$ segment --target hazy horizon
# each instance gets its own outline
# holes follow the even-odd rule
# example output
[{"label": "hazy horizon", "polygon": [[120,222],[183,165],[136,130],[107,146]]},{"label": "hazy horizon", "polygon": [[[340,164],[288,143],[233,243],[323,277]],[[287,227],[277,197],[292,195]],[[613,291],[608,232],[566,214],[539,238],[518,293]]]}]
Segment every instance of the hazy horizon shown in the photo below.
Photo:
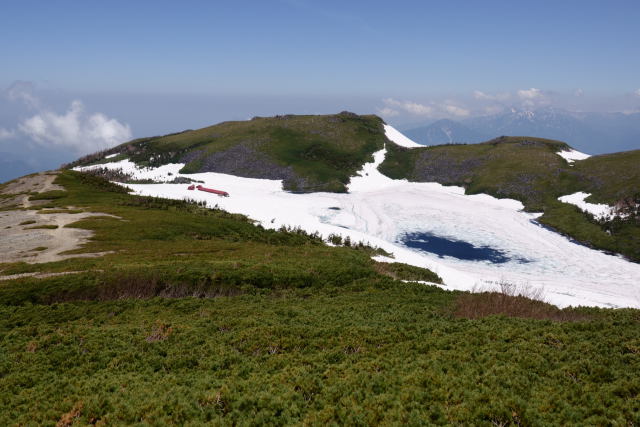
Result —
[{"label": "hazy horizon", "polygon": [[495,0],[472,6],[464,2],[431,3],[415,1],[389,2],[315,2],[300,0],[267,1],[244,1],[225,4],[195,1],[185,5],[166,1],[116,2],[93,4],[64,1],[53,4],[33,1],[6,4],[0,20],[4,60],[0,75],[0,161],[5,169],[25,164],[20,171],[53,168],[62,162],[135,138],[197,128],[224,121],[279,114],[327,114],[345,110],[377,114],[398,128],[417,126],[445,118],[459,121],[517,109],[534,110],[548,106],[570,111],[640,113],[640,56],[638,52],[640,4],[630,1],[600,2],[594,1],[540,2],[525,5]]}]

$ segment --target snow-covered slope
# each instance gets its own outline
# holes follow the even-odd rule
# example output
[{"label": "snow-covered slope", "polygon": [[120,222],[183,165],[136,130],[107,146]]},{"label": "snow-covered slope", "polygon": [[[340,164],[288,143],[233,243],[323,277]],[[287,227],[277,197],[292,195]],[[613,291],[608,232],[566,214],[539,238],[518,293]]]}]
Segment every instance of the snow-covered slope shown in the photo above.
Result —
[{"label": "snow-covered slope", "polygon": [[396,129],[389,125],[384,124],[384,128],[385,132],[387,138],[396,144],[403,147],[412,148],[424,147],[424,146],[415,142],[407,137]]},{"label": "snow-covered slope", "polygon": [[[521,202],[508,199],[499,199],[486,195],[464,195],[464,188],[443,186],[436,183],[413,183],[402,180],[393,180],[381,174],[376,168],[385,158],[385,149],[374,154],[374,162],[366,165],[358,176],[352,178],[348,194],[331,193],[294,194],[283,191],[281,181],[243,178],[219,173],[188,174],[189,178],[204,181],[206,186],[230,192],[230,197],[224,198],[212,194],[188,190],[185,184],[128,184],[137,194],[181,199],[186,198],[206,201],[209,206],[218,206],[230,212],[244,214],[260,222],[264,227],[277,228],[283,225],[298,226],[309,231],[318,231],[326,237],[333,233],[351,237],[352,241],[364,241],[393,253],[396,261],[429,268],[441,276],[447,289],[469,290],[495,287],[502,279],[520,285],[544,288],[547,300],[559,306],[578,305],[621,307],[640,307],[640,265],[577,244],[536,224],[536,215],[523,212]],[[501,250],[514,260],[500,264],[444,258],[406,248],[398,242],[399,236],[414,232],[426,232],[452,239],[465,241],[477,246],[487,246]],[[96,167],[123,168],[139,179],[148,178],[170,180],[179,175],[181,164],[166,165],[158,169],[138,170],[131,162],[123,161]]]}]

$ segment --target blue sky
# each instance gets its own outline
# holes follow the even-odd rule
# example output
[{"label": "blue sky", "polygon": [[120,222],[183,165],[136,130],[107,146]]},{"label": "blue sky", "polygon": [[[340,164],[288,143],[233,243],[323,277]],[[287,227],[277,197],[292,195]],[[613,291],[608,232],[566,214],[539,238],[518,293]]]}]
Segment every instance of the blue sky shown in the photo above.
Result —
[{"label": "blue sky", "polygon": [[[377,113],[394,123],[415,123],[447,117],[455,119],[498,112],[506,107],[531,108],[552,105],[575,110],[634,111],[640,109],[640,1],[343,1],[277,0],[247,1],[66,1],[0,0],[0,154],[56,150],[64,157],[72,157],[124,137],[148,135],[193,128],[225,120],[281,113],[327,113],[347,109],[362,113]],[[70,135],[66,129],[53,129],[60,134],[52,138],[41,133],[44,125],[61,126],[68,122],[82,130]],[[84,144],[86,132],[103,135]]]},{"label": "blue sky", "polygon": [[437,93],[461,93],[477,89],[492,92],[534,87],[557,90],[584,88],[601,93],[637,90],[640,61],[640,2],[636,1],[384,1],[305,1],[301,0],[221,1],[20,1],[4,1],[0,22],[3,57],[0,78],[6,85],[15,80],[45,81],[59,88],[93,91],[277,94],[340,94],[392,96]]}]

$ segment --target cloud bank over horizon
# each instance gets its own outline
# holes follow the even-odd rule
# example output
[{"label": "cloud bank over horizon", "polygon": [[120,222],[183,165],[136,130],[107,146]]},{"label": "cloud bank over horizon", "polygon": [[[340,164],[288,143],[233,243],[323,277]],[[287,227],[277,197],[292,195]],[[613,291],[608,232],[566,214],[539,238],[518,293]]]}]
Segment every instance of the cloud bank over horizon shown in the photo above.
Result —
[{"label": "cloud bank over horizon", "polygon": [[21,119],[11,127],[0,127],[0,141],[7,141],[26,137],[29,142],[42,147],[53,149],[69,150],[78,156],[105,149],[133,138],[130,126],[100,112],[88,113],[82,101],[77,99],[72,100],[66,112],[59,113],[47,106],[37,94],[35,84],[27,81],[15,81],[5,92],[5,98],[12,103],[19,103],[29,114]]},{"label": "cloud bank over horizon", "polygon": [[82,102],[78,100],[73,100],[67,112],[60,114],[45,110],[19,123],[18,130],[35,142],[42,145],[49,145],[72,149],[80,154],[84,154],[105,149],[126,141],[132,139],[132,133],[130,127],[101,113],[87,114]]},{"label": "cloud bank over horizon", "polygon": [[640,112],[640,89],[628,92],[622,95],[606,96],[590,93],[581,88],[576,89],[570,92],[561,92],[532,87],[510,91],[501,91],[493,93],[479,90],[475,90],[470,94],[452,96],[416,97],[412,99],[392,97],[382,98],[375,111],[384,118],[393,121],[424,121],[444,119],[459,120],[476,117],[491,116],[515,110],[526,111],[534,111],[538,109],[551,107],[574,112],[599,112],[631,114]]},{"label": "cloud bank over horizon", "polygon": [[[530,85],[509,90],[471,90],[461,94],[440,94],[416,93],[410,96],[396,93],[351,96],[347,94],[340,96],[232,94],[126,93],[74,92],[56,87],[50,82],[44,81],[37,83],[22,80],[14,82],[0,90],[0,162],[26,162],[30,167],[21,171],[22,175],[39,170],[54,169],[83,155],[111,147],[134,138],[171,133],[208,126],[227,120],[247,120],[254,116],[271,116],[279,114],[327,114],[347,110],[362,114],[378,114],[387,122],[401,129],[409,129],[428,125],[440,119],[448,119],[465,123],[476,118],[501,115],[513,111],[533,111],[543,108],[551,108],[573,112],[619,112],[627,114],[640,112],[640,89],[630,88],[627,92],[604,96],[582,88],[561,92]],[[626,149],[638,148],[637,145],[625,145]],[[593,152],[607,151],[599,148]]]}]

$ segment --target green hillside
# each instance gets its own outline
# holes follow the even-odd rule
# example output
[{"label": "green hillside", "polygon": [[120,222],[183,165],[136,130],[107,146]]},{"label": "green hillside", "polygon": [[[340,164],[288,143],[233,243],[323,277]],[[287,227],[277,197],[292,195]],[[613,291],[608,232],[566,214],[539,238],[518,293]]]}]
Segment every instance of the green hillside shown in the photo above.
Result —
[{"label": "green hillside", "polygon": [[421,182],[437,182],[447,185],[463,186],[468,194],[486,193],[501,198],[511,198],[522,201],[527,211],[544,213],[539,221],[588,245],[613,252],[623,254],[633,260],[640,261],[640,218],[631,216],[625,221],[598,222],[575,207],[558,201],[558,197],[580,191],[592,193],[589,202],[613,205],[622,200],[640,198],[640,150],[621,153],[595,156],[571,165],[555,153],[571,148],[562,142],[528,137],[502,137],[481,144],[463,145],[443,145],[412,149],[389,145],[387,158],[380,167],[380,171],[393,178]]},{"label": "green hillside", "polygon": [[386,424],[527,425],[630,425],[640,423],[640,318],[637,310],[559,309],[540,302],[507,295],[452,292],[401,280],[439,281],[431,271],[370,260],[376,250],[362,245],[328,247],[316,236],[296,230],[267,231],[243,217],[181,201],[137,197],[95,176],[67,171],[59,173],[54,181],[64,189],[37,194],[11,193],[11,184],[0,189],[7,204],[26,196],[25,207],[3,205],[6,213],[16,209],[41,212],[38,217],[60,212],[94,212],[100,215],[77,221],[69,226],[94,231],[93,239],[73,253],[102,253],[98,256],[35,264],[20,262],[0,264],[0,425],[187,425],[310,424],[361,425]]},{"label": "green hillside", "polygon": [[612,205],[620,200],[640,193],[640,150],[594,156],[576,163],[573,171],[577,176],[578,185],[587,189],[582,190],[593,194],[588,200],[594,203],[604,203]]},{"label": "green hillside", "polygon": [[253,178],[282,179],[285,190],[292,191],[323,191],[344,192],[351,177],[367,162],[372,160],[372,153],[382,148],[387,141],[383,128],[383,122],[378,116],[360,116],[347,112],[333,115],[288,115],[264,118],[258,117],[247,121],[225,122],[206,128],[158,137],[138,139],[98,154],[87,157],[69,165],[74,166],[100,161],[106,154],[122,154],[109,160],[116,161],[126,157],[141,165],[152,166],[178,162],[186,164],[181,173],[218,172]]},{"label": "green hillside", "polygon": [[[625,203],[637,211],[640,199],[640,150],[599,156],[569,164],[556,153],[572,148],[563,142],[533,137],[502,137],[479,144],[458,144],[409,149],[392,144],[385,136],[382,119],[376,116],[360,116],[345,112],[336,115],[306,116],[289,115],[221,123],[215,126],[163,136],[139,139],[86,157],[68,166],[86,165],[128,158],[142,166],[157,166],[173,162],[185,163],[182,174],[210,171],[256,178],[281,179],[285,190],[305,192],[323,191],[344,192],[350,179],[365,163],[372,160],[372,153],[386,145],[389,153],[379,170],[390,177],[418,182],[434,182],[465,187],[467,194],[487,193],[501,198],[511,198],[522,201],[527,211],[544,213],[540,222],[589,246],[624,255],[632,260],[640,261],[640,217],[634,213],[625,220],[597,221],[573,206],[558,202],[558,197],[580,191],[593,193],[587,201],[612,205]],[[110,172],[109,179],[127,180]],[[106,159],[111,153],[117,156]]]}]

